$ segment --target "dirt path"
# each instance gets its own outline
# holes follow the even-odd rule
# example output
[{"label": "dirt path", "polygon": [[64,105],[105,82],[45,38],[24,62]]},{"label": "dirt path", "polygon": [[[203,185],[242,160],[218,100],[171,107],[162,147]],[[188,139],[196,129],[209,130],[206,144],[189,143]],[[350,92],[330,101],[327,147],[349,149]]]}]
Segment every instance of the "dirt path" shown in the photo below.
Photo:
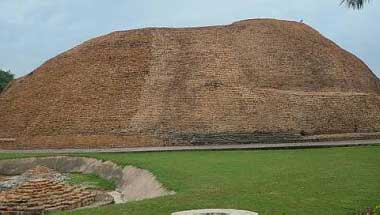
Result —
[{"label": "dirt path", "polygon": [[33,150],[0,150],[0,153],[49,153],[47,154],[56,153],[100,153],[109,152],[107,153],[116,152],[149,152],[172,151],[183,151],[206,150],[254,150],[277,149],[291,149],[314,148],[343,147],[358,146],[363,146],[376,145],[380,146],[380,139],[374,139],[370,140],[356,140],[342,141],[320,142],[287,143],[265,144],[243,144],[215,145],[193,146],[179,146],[157,147],[150,147],[128,148],[118,148],[96,149],[97,148],[89,149],[55,149]]}]

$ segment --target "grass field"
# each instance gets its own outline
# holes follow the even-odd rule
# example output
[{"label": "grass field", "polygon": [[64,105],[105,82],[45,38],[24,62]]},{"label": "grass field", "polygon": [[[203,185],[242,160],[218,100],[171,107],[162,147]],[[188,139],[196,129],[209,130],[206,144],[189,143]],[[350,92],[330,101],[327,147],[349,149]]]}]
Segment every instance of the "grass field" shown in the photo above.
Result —
[{"label": "grass field", "polygon": [[[130,203],[64,213],[65,214],[90,214],[167,215],[176,211],[204,208],[227,208],[244,209],[258,212],[262,215],[290,214],[317,215],[334,214],[338,215],[353,214],[357,211],[380,204],[380,147],[361,147],[357,148],[342,148],[299,150],[251,151],[227,151],[177,152],[98,154],[81,154],[83,155],[116,162],[121,165],[132,165],[146,169],[154,173],[165,186],[177,192],[176,195]],[[7,158],[16,156],[1,154],[0,158]]]}]

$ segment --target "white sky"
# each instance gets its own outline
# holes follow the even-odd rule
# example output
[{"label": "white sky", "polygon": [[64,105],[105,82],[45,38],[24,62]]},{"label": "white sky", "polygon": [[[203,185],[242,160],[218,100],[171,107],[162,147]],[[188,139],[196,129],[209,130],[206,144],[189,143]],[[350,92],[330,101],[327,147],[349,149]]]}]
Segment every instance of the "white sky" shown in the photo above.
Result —
[{"label": "white sky", "polygon": [[340,0],[290,0],[286,1],[276,0],[193,0],[189,1],[171,0],[31,0],[0,0],[0,68],[9,69],[18,76],[27,74],[47,60],[66,50],[91,38],[117,30],[125,30],[144,27],[182,27],[229,24],[235,21],[252,18],[274,18],[298,21],[302,19],[307,23],[338,44],[356,55],[366,62],[375,74],[379,75],[380,69],[380,1],[373,1],[361,11],[354,11],[340,5]]}]

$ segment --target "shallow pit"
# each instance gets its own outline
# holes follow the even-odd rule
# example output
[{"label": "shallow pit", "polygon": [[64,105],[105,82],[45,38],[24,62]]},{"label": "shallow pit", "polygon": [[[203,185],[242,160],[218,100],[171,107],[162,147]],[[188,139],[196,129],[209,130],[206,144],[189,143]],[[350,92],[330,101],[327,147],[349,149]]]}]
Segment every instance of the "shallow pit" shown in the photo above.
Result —
[{"label": "shallow pit", "polygon": [[31,169],[41,166],[48,168],[63,174],[68,173],[97,174],[95,175],[115,183],[116,189],[107,193],[113,197],[114,203],[124,203],[128,201],[133,201],[152,198],[167,195],[174,194],[174,192],[169,191],[163,187],[161,183],[157,181],[156,177],[148,171],[131,166],[121,167],[109,161],[103,161],[92,158],[80,157],[58,156],[54,157],[22,158],[18,159],[0,160],[0,175],[4,176],[3,179],[13,176],[21,175]]}]

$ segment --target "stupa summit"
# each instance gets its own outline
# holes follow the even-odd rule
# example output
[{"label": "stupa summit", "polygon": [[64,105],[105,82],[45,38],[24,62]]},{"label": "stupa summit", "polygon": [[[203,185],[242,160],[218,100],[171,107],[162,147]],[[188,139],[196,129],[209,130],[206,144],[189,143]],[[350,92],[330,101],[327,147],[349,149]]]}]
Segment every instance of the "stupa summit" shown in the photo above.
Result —
[{"label": "stupa summit", "polygon": [[49,60],[30,74],[16,80],[0,95],[0,147],[5,148],[56,148],[152,146],[196,144],[243,143],[274,141],[296,141],[319,137],[372,134],[380,131],[380,81],[361,60],[324,37],[315,30],[303,23],[265,19],[241,21],[225,26],[190,28],[150,28],[116,32],[90,40]]}]

